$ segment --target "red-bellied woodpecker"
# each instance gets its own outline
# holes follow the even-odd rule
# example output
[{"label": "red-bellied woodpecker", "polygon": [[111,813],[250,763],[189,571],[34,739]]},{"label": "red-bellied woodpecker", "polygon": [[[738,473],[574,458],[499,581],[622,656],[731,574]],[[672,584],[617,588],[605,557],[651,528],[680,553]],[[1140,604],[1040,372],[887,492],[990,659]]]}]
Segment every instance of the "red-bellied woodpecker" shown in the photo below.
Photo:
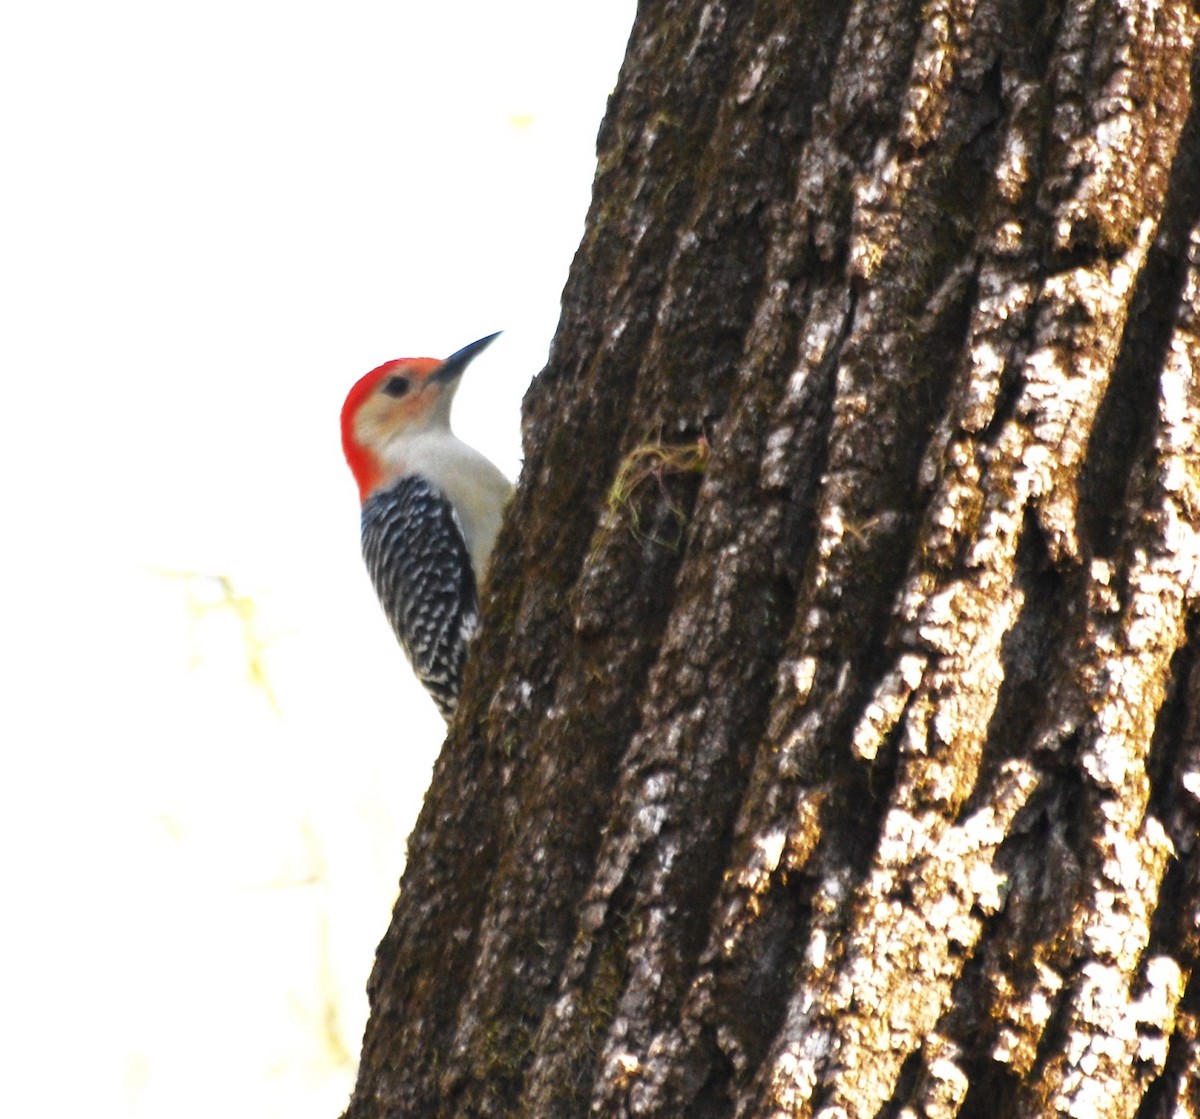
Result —
[{"label": "red-bellied woodpecker", "polygon": [[362,377],[348,393],[341,415],[343,451],[358,484],[362,506],[362,545],[366,564],[385,613],[416,674],[448,722],[457,705],[468,642],[478,626],[478,592],[512,487],[496,466],[453,434],[449,421],[451,404],[460,378],[470,361],[498,336],[494,334],[467,345],[443,361],[429,358],[398,359],[381,365]]}]

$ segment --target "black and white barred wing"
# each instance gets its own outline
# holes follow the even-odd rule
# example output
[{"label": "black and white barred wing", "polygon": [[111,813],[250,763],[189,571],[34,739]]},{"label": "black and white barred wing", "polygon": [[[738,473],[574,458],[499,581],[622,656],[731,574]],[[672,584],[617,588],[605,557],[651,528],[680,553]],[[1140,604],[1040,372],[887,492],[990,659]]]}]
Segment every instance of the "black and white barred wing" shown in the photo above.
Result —
[{"label": "black and white barred wing", "polygon": [[387,490],[369,497],[362,510],[362,539],[364,558],[381,604],[420,681],[430,693],[448,721],[457,704],[469,640],[478,626],[478,598],[471,562],[458,517],[448,500],[419,477],[409,476]]}]

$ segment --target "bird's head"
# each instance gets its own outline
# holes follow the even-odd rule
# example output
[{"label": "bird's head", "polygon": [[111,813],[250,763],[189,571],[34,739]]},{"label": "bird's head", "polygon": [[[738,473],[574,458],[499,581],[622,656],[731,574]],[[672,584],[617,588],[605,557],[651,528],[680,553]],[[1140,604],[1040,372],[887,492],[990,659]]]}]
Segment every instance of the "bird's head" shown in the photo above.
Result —
[{"label": "bird's head", "polygon": [[341,412],[341,429],[344,454],[357,482],[363,501],[388,478],[405,439],[426,431],[449,428],[450,407],[461,376],[472,360],[497,337],[498,333],[477,340],[443,360],[428,358],[401,358],[384,363],[363,376],[349,391]]}]

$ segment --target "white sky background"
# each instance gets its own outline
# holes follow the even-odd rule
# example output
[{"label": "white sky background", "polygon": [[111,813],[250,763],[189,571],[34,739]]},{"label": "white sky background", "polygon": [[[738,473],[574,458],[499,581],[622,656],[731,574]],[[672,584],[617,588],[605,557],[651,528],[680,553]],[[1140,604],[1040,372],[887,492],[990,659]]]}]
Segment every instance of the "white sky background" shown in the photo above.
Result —
[{"label": "white sky background", "polygon": [[[543,363],[591,190],[595,134],[622,57],[635,0],[297,4],[257,0],[192,4],[73,2],[10,6],[0,22],[0,369],[0,454],[7,521],[0,588],[0,837],[3,880],[0,1113],[334,1118],[344,1106],[366,1006],[360,991],[388,917],[407,833],[442,734],[441,719],[414,684],[375,602],[359,555],[357,495],[340,453],[337,412],[351,383],[375,364],[397,356],[442,355],[499,328],[506,333],[465,375],[455,426],[511,475],[519,471],[519,398]],[[255,641],[274,701],[249,675]]]}]

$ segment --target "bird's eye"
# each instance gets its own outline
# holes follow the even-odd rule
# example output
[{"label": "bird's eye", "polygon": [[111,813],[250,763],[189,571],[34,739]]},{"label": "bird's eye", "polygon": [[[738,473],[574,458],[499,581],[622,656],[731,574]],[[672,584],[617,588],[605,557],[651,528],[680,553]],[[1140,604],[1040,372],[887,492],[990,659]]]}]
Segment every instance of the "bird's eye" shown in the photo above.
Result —
[{"label": "bird's eye", "polygon": [[383,392],[390,396],[399,398],[404,396],[409,390],[411,386],[409,379],[403,376],[391,376],[383,386]]}]

